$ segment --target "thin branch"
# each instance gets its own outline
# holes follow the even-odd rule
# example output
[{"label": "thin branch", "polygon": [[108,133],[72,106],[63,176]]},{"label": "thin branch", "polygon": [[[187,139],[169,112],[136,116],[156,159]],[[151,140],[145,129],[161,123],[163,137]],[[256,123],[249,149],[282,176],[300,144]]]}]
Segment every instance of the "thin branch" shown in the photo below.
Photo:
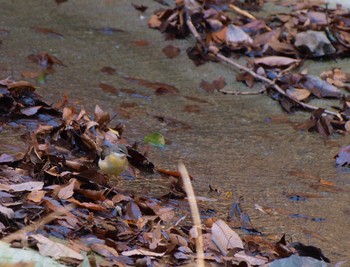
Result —
[{"label": "thin branch", "polygon": [[[266,83],[273,88],[279,93],[305,109],[314,110],[318,110],[319,107],[302,102],[287,94],[281,87],[276,84],[274,80],[271,80],[263,76],[258,74],[252,70],[226,57],[217,51],[216,47],[209,47],[208,50],[216,56],[216,58],[233,66],[238,69],[248,73],[257,79]],[[206,48],[203,44],[203,42],[200,37],[191,20],[191,16],[187,16],[186,22],[190,30],[197,40],[200,42],[204,49]],[[343,119],[340,113],[331,111],[326,109],[325,108],[324,113],[331,115],[338,117],[341,121]]]},{"label": "thin branch", "polygon": [[[258,74],[252,70],[246,67],[241,65],[234,61],[226,57],[219,53],[218,54],[217,52],[216,57],[222,61],[234,66],[240,70],[247,72],[255,78],[260,80],[266,83],[274,88],[277,92],[291,100],[302,107],[306,109],[313,110],[317,110],[320,108],[319,107],[302,102],[289,95],[279,86],[272,80]],[[325,109],[324,112],[325,113],[330,115],[337,116],[341,121],[342,119],[341,115],[337,112],[330,111]]]},{"label": "thin branch", "polygon": [[[229,8],[236,12],[237,13],[248,18],[252,20],[257,20],[257,18],[248,12],[244,10],[243,10],[236,6],[232,4],[229,4]],[[270,26],[265,25],[266,30],[271,31],[273,30],[269,27]]]},{"label": "thin branch", "polygon": [[263,93],[267,90],[264,88],[262,89],[261,89],[257,91],[251,91],[253,92],[245,91],[231,91],[223,89],[217,90],[220,92],[224,94],[237,95],[258,95]]},{"label": "thin branch", "polygon": [[191,180],[189,176],[186,168],[183,162],[179,162],[178,167],[180,173],[183,181],[184,186],[187,196],[190,207],[192,217],[194,226],[196,228],[198,236],[197,236],[196,240],[197,262],[197,266],[200,267],[204,267],[204,259],[203,240],[200,215],[193,188],[191,182]]},{"label": "thin branch", "polygon": [[66,215],[72,210],[76,207],[76,205],[72,203],[64,207],[59,208],[57,211],[51,213],[39,220],[35,222],[34,223],[24,227],[24,228],[20,229],[15,232],[8,235],[1,239],[1,241],[5,242],[10,243],[15,240],[22,240],[26,238],[27,234],[27,233],[38,230],[38,229],[46,224],[47,224],[63,215]]}]

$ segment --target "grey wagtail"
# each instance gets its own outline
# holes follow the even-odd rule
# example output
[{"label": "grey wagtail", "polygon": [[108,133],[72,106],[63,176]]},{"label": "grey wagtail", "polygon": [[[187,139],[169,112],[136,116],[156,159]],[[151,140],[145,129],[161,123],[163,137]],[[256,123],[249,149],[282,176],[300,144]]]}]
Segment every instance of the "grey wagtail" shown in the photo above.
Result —
[{"label": "grey wagtail", "polygon": [[98,163],[99,167],[103,173],[110,175],[114,175],[116,177],[123,173],[126,169],[128,165],[128,162],[127,157],[129,157],[129,155],[126,146],[121,144],[116,144],[118,145],[114,145],[107,147],[105,147],[102,152]]}]

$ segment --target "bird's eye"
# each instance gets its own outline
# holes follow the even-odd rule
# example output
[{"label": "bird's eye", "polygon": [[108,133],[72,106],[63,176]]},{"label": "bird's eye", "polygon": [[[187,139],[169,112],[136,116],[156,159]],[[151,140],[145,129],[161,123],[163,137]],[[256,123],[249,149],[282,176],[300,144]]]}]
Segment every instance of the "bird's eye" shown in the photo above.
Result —
[{"label": "bird's eye", "polygon": [[119,151],[120,153],[125,154],[125,151],[124,150],[120,148]]}]

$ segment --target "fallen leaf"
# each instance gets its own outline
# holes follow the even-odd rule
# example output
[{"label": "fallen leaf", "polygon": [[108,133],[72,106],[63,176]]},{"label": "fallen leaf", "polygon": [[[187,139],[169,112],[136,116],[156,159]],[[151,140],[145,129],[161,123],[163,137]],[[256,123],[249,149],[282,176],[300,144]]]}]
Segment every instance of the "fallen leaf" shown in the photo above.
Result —
[{"label": "fallen leaf", "polygon": [[119,255],[117,251],[113,248],[109,246],[102,244],[92,244],[90,248],[95,252],[101,255],[110,260],[117,260],[117,258]]},{"label": "fallen leaf", "polygon": [[300,60],[287,57],[277,56],[266,56],[268,57],[257,58],[253,60],[254,64],[259,65],[263,65],[271,67],[286,67],[294,64],[298,64],[302,61]]},{"label": "fallen leaf", "polygon": [[350,164],[350,145],[342,148],[341,149],[335,157],[337,166],[338,165],[343,166]]},{"label": "fallen leaf", "polygon": [[158,253],[150,251],[143,249],[136,249],[128,251],[123,251],[122,254],[124,256],[144,256],[159,257],[163,257],[165,254],[165,252],[161,253]]},{"label": "fallen leaf", "polygon": [[185,105],[184,110],[185,112],[194,113],[200,113],[201,111],[201,109],[199,105]]},{"label": "fallen leaf", "polygon": [[7,218],[10,219],[14,218],[15,213],[14,210],[13,210],[10,208],[5,207],[1,205],[0,206],[0,214],[1,212],[4,216],[5,214]]},{"label": "fallen leaf", "polygon": [[30,28],[36,32],[48,35],[55,37],[63,38],[64,36],[61,34],[51,29],[43,27],[34,26]]},{"label": "fallen leaf", "polygon": [[309,90],[303,89],[289,88],[291,89],[287,89],[286,94],[300,101],[307,99],[310,96],[311,92]]},{"label": "fallen leaf", "polygon": [[73,196],[74,192],[74,190],[76,179],[71,179],[68,185],[60,189],[58,193],[58,197],[65,200],[68,199]]},{"label": "fallen leaf", "polygon": [[23,71],[22,73],[21,71],[21,76],[23,76],[25,78],[37,78],[41,75],[42,71]]},{"label": "fallen leaf", "polygon": [[162,49],[162,51],[166,56],[166,57],[170,58],[174,58],[178,56],[179,55],[181,50],[179,48],[172,45],[168,45]]},{"label": "fallen leaf", "polygon": [[59,5],[63,3],[69,1],[67,0],[55,0],[56,4]]},{"label": "fallen leaf", "polygon": [[151,144],[155,146],[159,146],[161,147],[165,146],[165,139],[163,135],[159,133],[150,133],[144,137],[144,142],[147,144]]},{"label": "fallen leaf", "polygon": [[20,110],[22,114],[26,115],[27,116],[32,116],[36,114],[37,114],[37,112],[43,107],[41,106],[34,106],[32,107],[24,108]]},{"label": "fallen leaf", "polygon": [[126,206],[125,208],[126,210],[125,218],[128,220],[133,220],[135,221],[142,217],[142,214],[140,209],[136,203],[134,201],[130,201]]},{"label": "fallen leaf", "polygon": [[116,73],[116,69],[112,67],[107,66],[102,68],[101,69],[100,71],[107,74],[112,75]]},{"label": "fallen leaf", "polygon": [[252,44],[253,42],[252,38],[240,28],[232,24],[230,24],[227,28],[225,38],[225,40],[228,46],[232,46],[234,48],[238,47],[243,44],[246,45]]},{"label": "fallen leaf", "polygon": [[9,163],[14,161],[15,159],[14,157],[8,154],[4,153],[0,155],[0,163]]},{"label": "fallen leaf", "polygon": [[3,267],[7,266],[10,267],[29,267],[40,266],[61,267],[66,267],[66,265],[61,264],[51,258],[40,255],[40,253],[32,249],[26,248],[28,249],[10,247],[10,244],[0,241],[0,259],[6,259],[6,263],[3,262],[2,265]]},{"label": "fallen leaf", "polygon": [[307,89],[311,91],[311,93],[320,98],[329,97],[339,98],[341,94],[340,90],[336,87],[316,76],[308,74],[308,75],[303,76],[300,82],[300,84],[304,86],[306,90]]},{"label": "fallen leaf", "polygon": [[180,235],[176,234],[169,233],[169,238],[172,244],[179,246],[181,246],[188,247],[188,243],[185,238]]},{"label": "fallen leaf", "polygon": [[28,200],[32,201],[36,203],[40,203],[41,202],[43,197],[44,197],[46,192],[42,190],[34,190],[28,194],[27,199]]},{"label": "fallen leaf", "polygon": [[153,29],[160,28],[161,24],[162,24],[161,19],[160,21],[157,15],[151,15],[151,16],[148,22],[148,27],[151,28],[155,28]]},{"label": "fallen leaf", "polygon": [[141,12],[142,12],[146,11],[148,7],[143,5],[139,5],[132,3],[132,6],[137,10]]},{"label": "fallen leaf", "polygon": [[110,85],[105,83],[100,83],[99,86],[103,91],[108,93],[115,94],[115,95],[118,94],[118,89],[113,86]]},{"label": "fallen leaf", "polygon": [[84,260],[83,256],[79,253],[68,247],[60,243],[54,242],[40,234],[36,234],[34,235],[30,235],[30,238],[31,237],[38,241],[37,245],[39,249],[39,252],[44,256],[49,256],[55,259],[67,258],[71,258],[79,260]]},{"label": "fallen leaf", "polygon": [[76,204],[81,207],[86,208],[90,210],[97,211],[107,211],[104,207],[99,204],[97,204],[89,202],[81,202],[73,198],[68,198],[70,199],[66,199],[70,202]]},{"label": "fallen leaf", "polygon": [[223,255],[227,255],[230,249],[238,248],[240,249],[244,249],[243,243],[241,239],[236,232],[235,232],[222,220],[218,220],[213,223],[211,230],[212,232],[212,240],[222,253]]},{"label": "fallen leaf", "polygon": [[268,261],[268,259],[264,257],[259,256],[253,256],[245,255],[247,254],[243,251],[241,251],[239,252],[234,254],[234,257],[239,258],[237,259],[243,260],[246,262],[247,262],[252,266],[261,266],[267,263]]},{"label": "fallen leaf", "polygon": [[44,184],[43,182],[28,182],[24,183],[18,184],[7,185],[8,188],[9,189],[4,191],[10,191],[18,192],[27,191],[40,190],[43,188]]},{"label": "fallen leaf", "polygon": [[157,82],[152,82],[147,80],[135,78],[127,77],[125,77],[123,78],[129,81],[134,82],[140,85],[154,90],[155,91],[161,91],[159,90],[167,91],[167,93],[172,94],[178,94],[180,91],[176,87],[165,83]]},{"label": "fallen leaf", "polygon": [[136,40],[132,41],[133,44],[140,47],[144,47],[150,45],[150,42],[146,40],[143,40],[139,39],[141,40]]},{"label": "fallen leaf", "polygon": [[294,43],[295,47],[299,49],[301,52],[314,57],[318,57],[326,55],[331,55],[335,53],[336,51],[326,34],[325,31],[314,31],[310,30],[305,32],[300,32],[296,34]]}]

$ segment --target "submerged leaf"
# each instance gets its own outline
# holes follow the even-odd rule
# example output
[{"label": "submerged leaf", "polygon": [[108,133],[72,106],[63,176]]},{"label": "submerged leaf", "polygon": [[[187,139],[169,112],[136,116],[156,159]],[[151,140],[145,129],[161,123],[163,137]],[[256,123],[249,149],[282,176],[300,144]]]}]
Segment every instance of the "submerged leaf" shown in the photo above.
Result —
[{"label": "submerged leaf", "polygon": [[151,133],[144,137],[144,142],[148,144],[151,144],[155,146],[159,146],[161,147],[165,146],[165,139],[163,135],[161,133],[155,132],[156,133]]}]

